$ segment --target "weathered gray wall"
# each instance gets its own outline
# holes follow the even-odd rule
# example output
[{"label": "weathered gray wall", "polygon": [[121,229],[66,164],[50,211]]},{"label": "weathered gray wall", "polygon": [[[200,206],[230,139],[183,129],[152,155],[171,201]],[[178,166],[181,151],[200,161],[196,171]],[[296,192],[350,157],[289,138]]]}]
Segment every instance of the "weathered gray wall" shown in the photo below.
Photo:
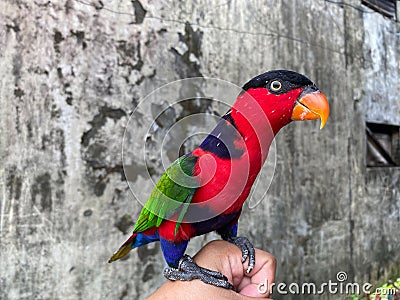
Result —
[{"label": "weathered gray wall", "polygon": [[[127,236],[132,221],[124,215],[136,217],[140,207],[133,199],[122,173],[121,146],[122,138],[129,115],[140,99],[154,89],[173,80],[193,76],[217,77],[240,85],[253,76],[270,69],[285,68],[305,73],[325,92],[331,103],[331,119],[321,133],[314,122],[292,124],[277,137],[277,169],[267,197],[255,210],[245,209],[240,225],[241,234],[249,236],[256,246],[274,253],[278,260],[278,281],[334,281],[337,271],[345,271],[358,281],[383,278],[391,272],[399,274],[400,254],[400,222],[399,169],[365,169],[364,120],[400,123],[399,79],[399,25],[374,13],[363,13],[349,6],[340,6],[320,0],[189,1],[169,3],[162,1],[103,1],[104,7],[97,0],[37,1],[3,0],[0,4],[0,226],[0,299],[141,299],[161,284],[164,262],[157,244],[135,250],[126,261],[109,265],[105,261]],[[194,239],[188,252],[193,253],[206,241],[216,236],[211,235]],[[131,167],[139,179],[146,169],[132,158]],[[360,1],[352,0],[346,2],[358,7]],[[155,177],[161,173],[162,169],[155,169]]]}]

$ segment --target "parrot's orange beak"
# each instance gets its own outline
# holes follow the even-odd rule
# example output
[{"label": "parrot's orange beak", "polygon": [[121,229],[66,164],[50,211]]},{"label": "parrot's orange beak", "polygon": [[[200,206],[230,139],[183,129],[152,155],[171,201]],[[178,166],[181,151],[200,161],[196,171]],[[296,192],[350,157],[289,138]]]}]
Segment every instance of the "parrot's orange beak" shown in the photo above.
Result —
[{"label": "parrot's orange beak", "polygon": [[329,104],[325,95],[318,90],[316,91],[312,91],[308,93],[303,93],[297,101],[293,110],[292,117],[291,115],[292,120],[308,120],[321,119],[320,130],[324,127],[327,121],[330,111]]}]

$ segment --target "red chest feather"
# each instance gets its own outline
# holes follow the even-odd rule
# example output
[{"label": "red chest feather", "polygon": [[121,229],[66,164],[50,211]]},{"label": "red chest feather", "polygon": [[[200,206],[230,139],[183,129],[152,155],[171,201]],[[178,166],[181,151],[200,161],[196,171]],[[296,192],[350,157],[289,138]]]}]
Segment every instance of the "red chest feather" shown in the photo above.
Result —
[{"label": "red chest feather", "polygon": [[[220,158],[211,153],[207,153],[197,148],[193,153],[200,157],[196,170],[197,176],[199,176],[201,185],[195,193],[191,203],[201,203],[215,212],[215,214],[227,214],[232,212],[236,212],[240,210],[250,191],[252,185],[259,171],[259,170],[251,161],[247,151],[240,158],[230,159]],[[209,167],[211,165],[214,167]]]}]

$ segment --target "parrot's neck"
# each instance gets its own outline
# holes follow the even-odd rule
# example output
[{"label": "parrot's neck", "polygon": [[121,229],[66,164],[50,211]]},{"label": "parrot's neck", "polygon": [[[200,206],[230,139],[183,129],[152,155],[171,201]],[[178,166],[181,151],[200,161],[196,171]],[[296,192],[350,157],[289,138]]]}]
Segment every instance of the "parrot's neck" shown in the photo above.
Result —
[{"label": "parrot's neck", "polygon": [[[291,113],[293,109],[293,101],[291,105],[275,95],[269,94],[266,89],[252,89],[240,95],[237,99],[230,110],[223,116],[221,120],[200,146],[203,151],[210,152],[221,159],[229,159],[233,160],[247,157],[250,160],[253,171],[257,173],[267,158],[269,148],[274,138],[281,128],[291,122]],[[284,96],[287,98],[297,99],[299,91],[295,91],[293,94],[289,93]]]},{"label": "parrot's neck", "polygon": [[[282,102],[274,95],[268,94],[268,91],[264,89],[254,89],[240,95],[232,107],[231,111],[228,113],[240,134],[244,143],[245,148],[254,167],[261,168],[267,158],[268,152],[273,140],[279,131],[283,127],[291,122],[291,111],[294,107],[286,107],[282,106]],[[268,105],[263,105],[263,103],[268,103]]]}]

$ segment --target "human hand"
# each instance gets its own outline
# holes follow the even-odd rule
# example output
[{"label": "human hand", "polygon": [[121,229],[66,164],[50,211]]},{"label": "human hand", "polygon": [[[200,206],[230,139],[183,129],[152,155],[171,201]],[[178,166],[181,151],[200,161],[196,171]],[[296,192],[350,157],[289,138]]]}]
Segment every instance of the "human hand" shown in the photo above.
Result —
[{"label": "human hand", "polygon": [[157,291],[148,298],[148,300],[169,299],[183,299],[181,300],[195,299],[228,299],[239,300],[252,299],[252,297],[265,298],[269,297],[269,292],[263,294],[259,292],[259,288],[260,284],[268,283],[268,290],[264,285],[263,289],[269,291],[272,283],[275,281],[276,260],[272,255],[259,249],[255,249],[256,259],[256,264],[253,270],[248,274],[246,272],[248,265],[248,259],[244,264],[241,262],[242,256],[241,250],[237,246],[225,241],[212,241],[205,246],[195,255],[194,259],[197,264],[202,267],[220,272],[226,276],[229,282],[233,284],[237,292],[206,284],[199,280],[185,281],[168,281],[161,286]]}]

